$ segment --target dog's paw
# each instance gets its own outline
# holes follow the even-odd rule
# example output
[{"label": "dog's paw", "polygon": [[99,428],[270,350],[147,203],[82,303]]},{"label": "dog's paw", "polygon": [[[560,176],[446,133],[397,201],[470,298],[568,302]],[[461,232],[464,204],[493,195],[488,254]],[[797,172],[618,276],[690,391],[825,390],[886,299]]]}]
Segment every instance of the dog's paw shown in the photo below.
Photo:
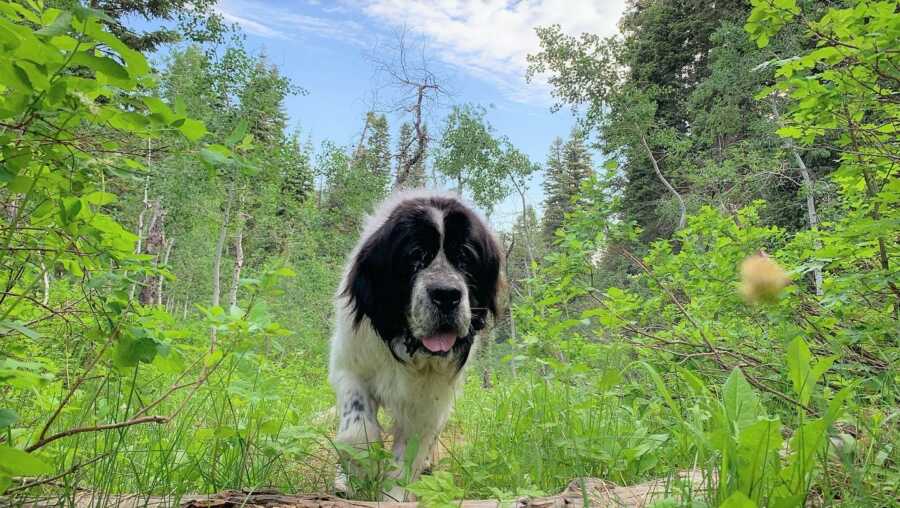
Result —
[{"label": "dog's paw", "polygon": [[350,491],[348,478],[339,465],[334,481],[334,493],[336,496],[348,499],[350,498]]}]

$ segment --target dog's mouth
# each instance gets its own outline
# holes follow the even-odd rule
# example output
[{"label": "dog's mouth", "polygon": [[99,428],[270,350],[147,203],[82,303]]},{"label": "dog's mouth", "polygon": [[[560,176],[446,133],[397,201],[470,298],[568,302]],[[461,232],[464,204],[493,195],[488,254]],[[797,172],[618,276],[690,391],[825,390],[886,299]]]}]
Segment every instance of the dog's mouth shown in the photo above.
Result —
[{"label": "dog's mouth", "polygon": [[425,336],[419,338],[420,341],[427,350],[433,353],[445,353],[451,351],[457,340],[457,334],[453,331],[441,331],[434,334]]}]

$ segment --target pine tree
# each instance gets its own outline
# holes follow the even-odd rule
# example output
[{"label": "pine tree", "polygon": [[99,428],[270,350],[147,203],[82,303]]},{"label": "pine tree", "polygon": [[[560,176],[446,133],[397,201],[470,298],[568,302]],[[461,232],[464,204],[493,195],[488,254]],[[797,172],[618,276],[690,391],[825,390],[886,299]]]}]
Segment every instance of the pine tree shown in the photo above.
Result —
[{"label": "pine tree", "polygon": [[544,180],[545,202],[545,210],[543,222],[544,234],[548,241],[552,240],[555,231],[562,223],[566,213],[570,211],[580,190],[582,182],[591,176],[593,170],[591,156],[586,145],[585,133],[579,129],[574,129],[571,134],[569,140],[564,143],[561,138],[556,138],[551,146],[547,162],[547,173]]},{"label": "pine tree", "polygon": [[369,172],[383,178],[386,182],[391,171],[390,135],[388,123],[384,115],[373,115],[369,124],[370,133],[367,137],[365,151],[365,165]]},{"label": "pine tree", "polygon": [[587,146],[585,132],[580,129],[574,129],[571,134],[570,138],[566,143],[563,150],[563,156],[566,178],[565,182],[568,199],[568,204],[570,208],[580,191],[582,183],[588,179],[593,174],[592,162],[592,158]]},{"label": "pine tree", "polygon": [[551,144],[546,164],[546,174],[543,181],[545,200],[545,207],[543,219],[543,230],[546,238],[552,239],[554,232],[562,224],[567,204],[567,199],[565,191],[565,185],[563,153],[564,143],[562,139],[557,136]]},{"label": "pine tree", "polygon": [[[410,167],[408,173],[403,171],[411,158],[415,143],[413,126],[409,122],[405,122],[400,126],[397,148],[396,163],[396,177],[394,185],[394,189],[405,188],[414,188],[423,187],[426,183],[425,157],[423,157]],[[423,125],[422,129],[425,134],[427,141],[427,125]]]}]

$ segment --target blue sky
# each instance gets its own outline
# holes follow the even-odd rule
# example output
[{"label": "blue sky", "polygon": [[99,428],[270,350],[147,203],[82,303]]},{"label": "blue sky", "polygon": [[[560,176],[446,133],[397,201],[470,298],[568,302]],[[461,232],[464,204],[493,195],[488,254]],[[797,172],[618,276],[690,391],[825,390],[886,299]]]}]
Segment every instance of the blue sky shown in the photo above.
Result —
[{"label": "blue sky", "polygon": [[[589,31],[606,35],[613,34],[625,0],[221,0],[215,9],[228,21],[242,26],[250,50],[261,51],[289,77],[310,93],[289,98],[285,104],[293,126],[298,128],[317,145],[326,138],[342,145],[354,145],[361,132],[365,112],[392,102],[389,92],[379,85],[384,79],[376,73],[374,60],[393,56],[385,47],[397,42],[398,34],[405,29],[409,41],[425,55],[430,70],[438,75],[452,93],[431,111],[430,125],[433,135],[439,131],[441,119],[452,104],[471,102],[489,107],[488,119],[498,134],[505,135],[536,162],[543,163],[552,138],[567,135],[575,121],[569,110],[551,113],[552,98],[544,81],[525,83],[526,55],[539,49],[533,27],[559,23],[565,31],[574,34]],[[498,207],[491,220],[505,226],[515,219],[518,200],[509,199]],[[535,203],[541,199],[539,175],[531,184],[530,198]],[[405,118],[400,114],[391,114],[388,119],[394,128]]]}]

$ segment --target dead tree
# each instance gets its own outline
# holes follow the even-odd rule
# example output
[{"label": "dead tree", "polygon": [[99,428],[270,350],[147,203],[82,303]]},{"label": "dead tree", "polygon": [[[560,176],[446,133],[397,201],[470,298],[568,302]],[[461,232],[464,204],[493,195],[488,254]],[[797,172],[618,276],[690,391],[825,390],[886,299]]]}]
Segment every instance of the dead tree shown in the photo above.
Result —
[{"label": "dead tree", "polygon": [[448,95],[447,90],[440,83],[440,79],[428,66],[425,46],[421,44],[414,48],[415,43],[409,40],[407,30],[403,28],[393,43],[383,44],[375,50],[370,58],[374,64],[377,77],[383,81],[378,85],[379,91],[387,93],[388,97],[382,107],[388,112],[410,115],[413,128],[413,135],[407,146],[400,146],[399,151],[410,155],[399,160],[393,188],[398,189],[404,187],[412,169],[425,159],[429,138],[426,126],[426,118],[429,112],[438,102],[442,96]]}]

